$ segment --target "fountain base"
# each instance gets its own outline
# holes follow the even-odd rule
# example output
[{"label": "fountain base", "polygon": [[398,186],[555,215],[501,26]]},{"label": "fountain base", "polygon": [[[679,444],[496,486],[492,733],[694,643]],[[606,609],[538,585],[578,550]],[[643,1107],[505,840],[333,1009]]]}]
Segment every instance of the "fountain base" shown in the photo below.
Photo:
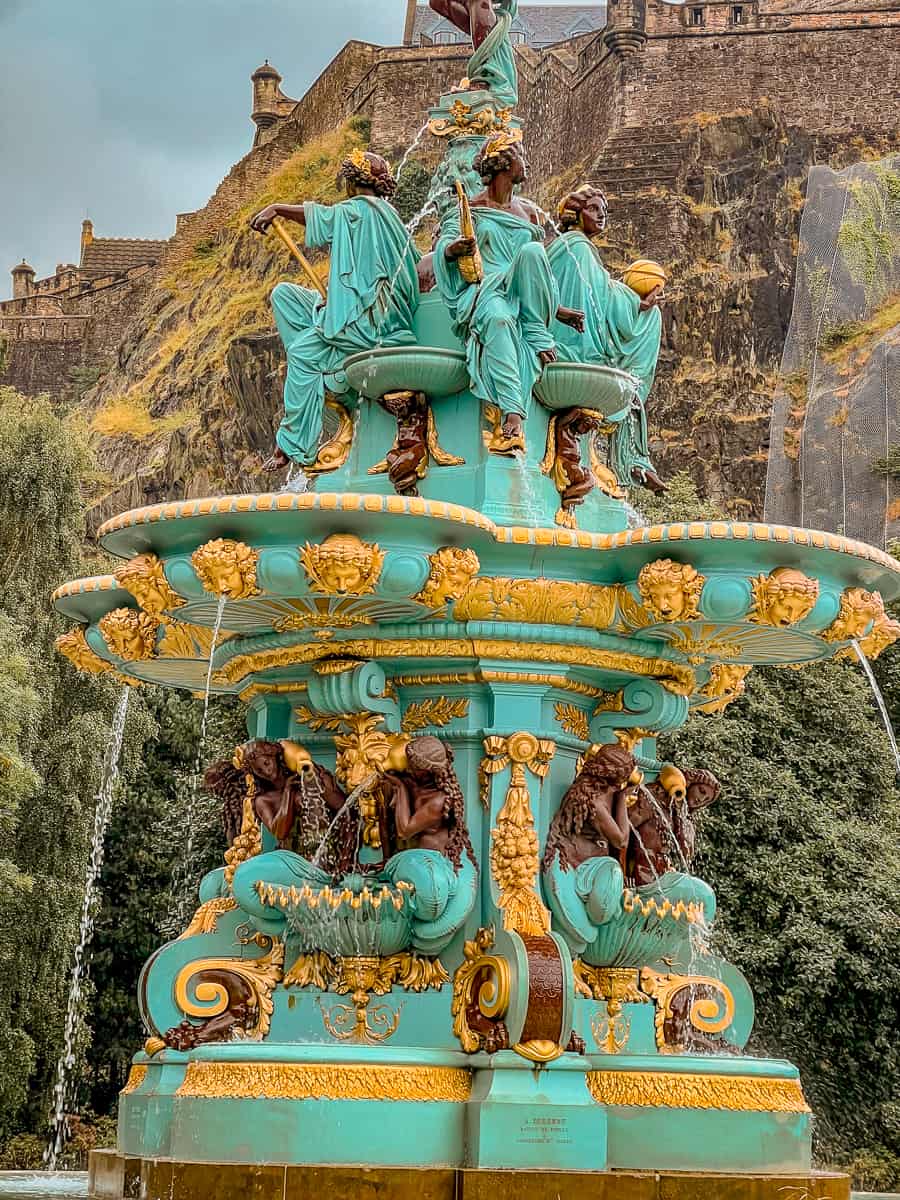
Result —
[{"label": "fountain base", "polygon": [[[319,1171],[334,1181],[333,1193],[339,1196],[350,1171],[383,1171],[401,1186],[405,1170],[428,1168],[435,1190],[456,1171],[516,1171],[540,1197],[554,1172],[589,1173],[591,1179],[641,1169],[742,1178],[725,1192],[697,1190],[688,1194],[761,1198],[770,1194],[759,1180],[774,1178],[782,1189],[801,1176],[811,1198],[810,1116],[795,1068],[786,1062],[725,1055],[566,1054],[541,1069],[509,1050],[492,1055],[369,1046],[290,1045],[247,1041],[139,1056],[120,1100],[118,1159],[96,1159],[94,1196],[127,1196],[137,1173],[153,1186],[139,1188],[141,1197],[174,1196],[169,1187],[173,1177],[191,1179],[183,1194],[197,1200],[234,1186],[236,1194],[261,1172],[295,1172],[298,1189],[304,1172]],[[644,1196],[650,1174],[622,1191],[597,1191],[598,1196]]]},{"label": "fountain base", "polygon": [[789,1175],[630,1171],[578,1172],[545,1171],[512,1172],[503,1170],[443,1168],[400,1168],[271,1164],[211,1164],[160,1159],[129,1158],[109,1149],[91,1153],[89,1193],[92,1200],[163,1200],[245,1200],[298,1200],[313,1195],[323,1200],[357,1200],[362,1190],[383,1200],[554,1200],[575,1190],[581,1200],[784,1200],[785,1196],[802,1196],[809,1200],[850,1200],[849,1180],[847,1176],[821,1172],[798,1172]]}]

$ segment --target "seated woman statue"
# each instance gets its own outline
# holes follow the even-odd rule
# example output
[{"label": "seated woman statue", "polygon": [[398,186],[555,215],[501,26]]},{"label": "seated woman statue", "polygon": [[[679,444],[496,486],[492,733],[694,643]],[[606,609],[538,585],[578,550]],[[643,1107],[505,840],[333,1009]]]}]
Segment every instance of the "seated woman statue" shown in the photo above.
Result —
[{"label": "seated woman statue", "polygon": [[642,298],[626,284],[613,280],[592,240],[601,234],[607,225],[607,204],[601,189],[586,183],[563,198],[557,207],[562,234],[551,242],[547,252],[562,303],[583,309],[586,315],[583,331],[557,323],[553,330],[560,359],[615,367],[636,376],[640,383],[630,415],[614,432],[613,466],[622,485],[630,481],[659,492],[667,490],[650,463],[645,404],[654,379],[660,347],[662,324],[659,303],[663,287],[662,282]]},{"label": "seated woman statue", "polygon": [[[471,391],[481,400],[495,404],[502,412],[502,440],[492,448],[503,454],[525,450],[524,425],[530,407],[532,388],[546,364],[556,359],[553,319],[581,331],[584,313],[560,306],[557,286],[543,244],[543,229],[534,204],[515,195],[513,190],[526,179],[526,161],[514,133],[503,132],[489,139],[475,160],[474,166],[486,188],[471,201],[475,237],[463,236],[459,211],[452,206],[444,218],[434,257],[436,284],[451,312],[458,335],[466,342]],[[479,251],[483,267],[483,279],[467,281],[460,268],[460,260],[469,260]]]},{"label": "seated woman statue", "polygon": [[413,738],[406,747],[406,770],[382,773],[383,792],[392,812],[398,850],[388,861],[382,873],[395,885],[402,880],[414,885],[412,933],[414,949],[424,953],[438,953],[462,925],[474,906],[477,888],[475,857],[466,825],[464,797],[454,769],[452,749],[434,736]]},{"label": "seated woman statue", "polygon": [[[256,739],[240,748],[240,766],[235,771],[251,778],[253,808],[259,821],[277,842],[279,848],[255,856],[238,865],[230,887],[235,899],[260,931],[276,935],[282,932],[285,918],[276,910],[262,902],[255,885],[260,881],[279,886],[327,886],[336,875],[351,870],[356,845],[358,816],[348,812],[335,822],[335,818],[344,808],[345,797],[330,770],[313,762],[305,748],[293,744]],[[232,806],[233,782],[221,764],[215,764],[206,773],[207,786]],[[223,869],[208,874],[201,885],[202,901],[227,892]]]},{"label": "seated woman statue", "polygon": [[310,467],[316,460],[322,429],[326,381],[334,391],[347,388],[339,379],[343,361],[348,356],[377,345],[394,346],[414,342],[411,326],[419,295],[416,267],[418,254],[389,199],[396,185],[388,163],[377,154],[356,150],[341,163],[340,173],[348,198],[331,206],[307,202],[299,205],[272,203],[253,216],[250,226],[263,234],[277,217],[306,226],[306,246],[331,248],[327,298],[324,302],[317,291],[291,283],[278,283],[271,296],[275,321],[286,350],[288,367],[284,391],[285,415],[276,434],[276,449],[263,466],[268,471],[282,469],[290,460]]},{"label": "seated woman statue", "polygon": [[617,744],[609,744],[588,755],[582,768],[565,794],[549,829],[543,863],[544,885],[558,927],[575,952],[579,953],[595,939],[597,926],[605,924],[620,913],[624,884],[623,873],[618,858],[628,845],[630,830],[628,808],[635,803],[643,777],[632,754]]}]

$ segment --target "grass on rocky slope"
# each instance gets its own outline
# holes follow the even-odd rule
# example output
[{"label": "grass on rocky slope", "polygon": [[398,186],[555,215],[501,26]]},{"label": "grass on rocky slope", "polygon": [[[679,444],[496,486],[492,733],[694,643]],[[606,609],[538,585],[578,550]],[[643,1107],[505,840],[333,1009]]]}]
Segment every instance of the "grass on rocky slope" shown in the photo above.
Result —
[{"label": "grass on rocky slope", "polygon": [[[202,382],[224,382],[226,350],[236,336],[272,331],[269,293],[280,279],[297,276],[296,266],[273,233],[264,239],[248,230],[249,217],[273,200],[332,202],[340,198],[336,177],[340,161],[355,148],[364,146],[364,129],[352,122],[303,146],[265,180],[251,200],[229,218],[217,235],[199,240],[190,256],[171,271],[159,287],[170,296],[145,332],[140,377],[119,392],[107,395],[92,419],[92,432],[102,437],[129,437],[138,441],[190,426],[199,419],[194,392]],[[161,387],[165,390],[164,416],[154,416]],[[324,278],[328,261],[318,261],[317,269]],[[302,229],[294,225],[291,232],[302,244]]]}]

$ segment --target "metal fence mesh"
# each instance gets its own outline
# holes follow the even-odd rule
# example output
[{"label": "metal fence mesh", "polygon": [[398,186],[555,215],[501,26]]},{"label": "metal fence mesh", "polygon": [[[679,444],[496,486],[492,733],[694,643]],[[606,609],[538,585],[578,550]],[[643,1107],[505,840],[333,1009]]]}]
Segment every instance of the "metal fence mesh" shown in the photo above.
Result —
[{"label": "metal fence mesh", "polygon": [[773,406],[764,516],[768,521],[825,529],[881,546],[900,536],[900,261],[900,154],[879,161],[859,163],[838,172],[826,167],[812,168],[801,224],[793,308]]}]

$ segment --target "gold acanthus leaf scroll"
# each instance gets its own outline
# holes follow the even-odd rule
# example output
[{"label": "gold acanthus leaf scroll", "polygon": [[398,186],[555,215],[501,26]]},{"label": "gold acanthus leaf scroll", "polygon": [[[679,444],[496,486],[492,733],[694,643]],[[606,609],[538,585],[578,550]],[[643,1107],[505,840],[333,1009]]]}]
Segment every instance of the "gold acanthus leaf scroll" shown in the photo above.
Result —
[{"label": "gold acanthus leaf scroll", "polygon": [[555,706],[555,715],[563,729],[567,732],[583,741],[590,741],[589,726],[589,720],[586,713],[574,704],[562,702],[557,702]]},{"label": "gold acanthus leaf scroll", "polygon": [[481,1050],[485,1037],[469,1025],[470,1009],[475,1002],[482,1016],[491,1021],[500,1020],[508,1010],[511,993],[511,979],[508,961],[501,956],[487,954],[494,944],[494,928],[480,928],[473,939],[464,943],[464,960],[454,975],[451,1008],[454,1035],[459,1039],[463,1052],[471,1054]]},{"label": "gold acanthus leaf scroll", "polygon": [[466,717],[470,702],[464,698],[437,697],[411,703],[404,713],[401,724],[402,731],[409,734],[428,727],[444,727],[454,719]]},{"label": "gold acanthus leaf scroll", "polygon": [[734,1018],[735,1004],[732,992],[722,981],[712,977],[660,974],[645,966],[640,973],[640,988],[656,1002],[655,1026],[657,1046],[661,1053],[684,1053],[685,1046],[667,1039],[666,1023],[674,1017],[673,1004],[679,993],[688,992],[689,1009],[686,1015],[690,1026],[706,1036],[720,1034],[730,1026]]},{"label": "gold acanthus leaf scroll", "polygon": [[456,621],[478,620],[483,621],[495,620],[514,621],[531,624],[568,625],[600,629],[610,628],[615,620],[617,588],[540,577],[536,579],[517,579],[501,577],[485,577],[474,580],[453,610]]},{"label": "gold acanthus leaf scroll", "polygon": [[539,738],[528,732],[519,732],[507,738],[491,735],[484,740],[485,756],[481,763],[482,797],[490,786],[490,777],[509,767],[510,778],[504,804],[498,815],[497,824],[491,834],[490,860],[493,877],[499,890],[498,906],[503,913],[503,928],[527,935],[542,935],[550,931],[550,916],[538,892],[539,848],[527,783],[528,771],[540,779],[546,775],[556,747],[552,740]]},{"label": "gold acanthus leaf scroll", "polygon": [[746,678],[752,669],[750,665],[732,664],[714,664],[710,670],[710,677],[699,694],[705,698],[704,702],[695,706],[694,710],[709,714],[717,714],[725,711],[728,705],[744,694]]},{"label": "gold acanthus leaf scroll", "polygon": [[346,407],[329,395],[325,401],[325,408],[334,413],[338,420],[338,428],[331,438],[319,447],[315,461],[303,470],[308,475],[315,475],[335,471],[344,465],[352,448],[353,436],[353,421]]},{"label": "gold acanthus leaf scroll", "polygon": [[[202,977],[205,972],[225,972],[239,977],[252,990],[255,1021],[249,1029],[234,1029],[233,1036],[251,1039],[263,1038],[268,1034],[274,1007],[272,992],[281,979],[284,957],[284,943],[258,933],[253,940],[269,945],[268,951],[259,958],[212,958],[196,960],[183,967],[176,977],[174,987],[175,1003],[187,1017],[210,1019],[226,1011],[230,1002],[228,991],[222,983],[206,983]],[[197,1000],[191,997],[190,984],[197,978]]]}]

